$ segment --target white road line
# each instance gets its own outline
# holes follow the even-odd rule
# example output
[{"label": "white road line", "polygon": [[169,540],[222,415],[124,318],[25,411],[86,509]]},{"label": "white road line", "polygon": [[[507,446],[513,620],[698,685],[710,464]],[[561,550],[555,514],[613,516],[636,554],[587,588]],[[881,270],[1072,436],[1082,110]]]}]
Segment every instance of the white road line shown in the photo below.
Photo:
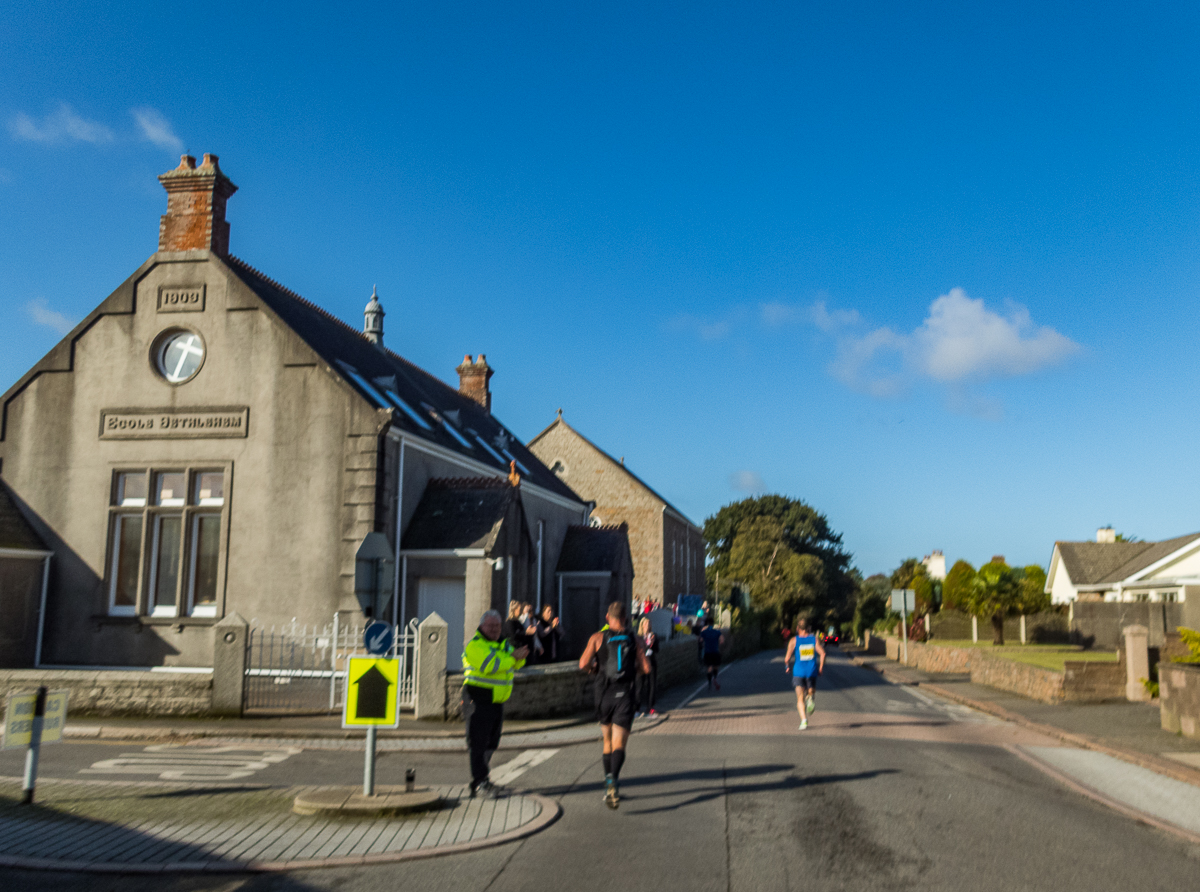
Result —
[{"label": "white road line", "polygon": [[514,758],[500,767],[490,775],[492,781],[497,784],[504,785],[510,784],[518,777],[530,769],[546,761],[557,753],[559,749],[532,749],[521,752]]},{"label": "white road line", "polygon": [[145,774],[156,775],[162,780],[184,781],[189,780],[213,781],[243,779],[301,752],[301,748],[250,748],[234,746],[198,747],[174,744],[146,746],[142,752],[124,753],[115,758],[98,761],[78,773],[91,774]]}]

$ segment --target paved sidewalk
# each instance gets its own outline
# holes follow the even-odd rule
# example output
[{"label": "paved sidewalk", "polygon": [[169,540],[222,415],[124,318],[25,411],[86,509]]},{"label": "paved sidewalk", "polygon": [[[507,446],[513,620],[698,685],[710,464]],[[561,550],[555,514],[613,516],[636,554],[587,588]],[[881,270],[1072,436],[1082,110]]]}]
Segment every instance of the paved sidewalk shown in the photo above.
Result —
[{"label": "paved sidewalk", "polygon": [[886,658],[847,651],[855,661],[879,672],[889,679],[902,684],[911,684],[996,716],[1053,734],[1066,743],[1103,752],[1184,782],[1200,785],[1200,742],[1161,730],[1159,707],[1155,704],[1121,702],[1048,704],[970,682],[965,676],[931,673],[904,666]]},{"label": "paved sidewalk", "polygon": [[18,784],[0,784],[0,865],[23,868],[127,873],[272,871],[391,862],[462,852],[502,844],[540,831],[556,819],[561,811],[553,800],[527,792],[497,800],[467,799],[465,786],[434,788],[446,799],[446,807],[420,815],[371,819],[304,817],[291,812],[291,799],[312,787],[283,790],[218,790],[198,784],[138,784],[74,781],[44,781],[39,784],[39,806],[15,806]]}]

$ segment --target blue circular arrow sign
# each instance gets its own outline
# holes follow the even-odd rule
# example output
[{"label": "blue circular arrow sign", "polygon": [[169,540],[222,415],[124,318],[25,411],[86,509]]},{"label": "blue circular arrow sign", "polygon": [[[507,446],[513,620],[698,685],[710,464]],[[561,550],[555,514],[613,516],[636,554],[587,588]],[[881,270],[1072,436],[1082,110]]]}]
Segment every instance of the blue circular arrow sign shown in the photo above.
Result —
[{"label": "blue circular arrow sign", "polygon": [[366,628],[364,634],[364,642],[367,652],[376,656],[385,655],[392,648],[394,640],[394,629],[390,624],[382,621],[372,621]]}]

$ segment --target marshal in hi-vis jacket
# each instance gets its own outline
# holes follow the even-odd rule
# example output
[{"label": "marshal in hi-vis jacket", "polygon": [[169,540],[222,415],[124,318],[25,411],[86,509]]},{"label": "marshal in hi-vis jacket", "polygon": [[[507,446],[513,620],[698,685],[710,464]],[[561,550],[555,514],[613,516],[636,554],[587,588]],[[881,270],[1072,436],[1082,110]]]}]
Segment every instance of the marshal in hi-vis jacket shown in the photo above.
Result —
[{"label": "marshal in hi-vis jacket", "polygon": [[491,690],[493,703],[504,703],[511,697],[514,673],[525,665],[525,661],[514,658],[511,642],[507,640],[491,641],[478,630],[463,650],[462,661],[465,673],[464,685],[471,685]]}]

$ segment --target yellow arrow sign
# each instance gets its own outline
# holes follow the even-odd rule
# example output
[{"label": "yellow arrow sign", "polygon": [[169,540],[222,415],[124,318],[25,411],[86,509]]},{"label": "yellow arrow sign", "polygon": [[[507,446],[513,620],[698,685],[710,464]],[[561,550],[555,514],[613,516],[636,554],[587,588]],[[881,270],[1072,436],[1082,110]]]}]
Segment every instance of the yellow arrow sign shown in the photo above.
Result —
[{"label": "yellow arrow sign", "polygon": [[364,657],[349,657],[344,702],[343,727],[358,727],[375,726],[396,728],[399,723],[398,696],[399,660]]}]

